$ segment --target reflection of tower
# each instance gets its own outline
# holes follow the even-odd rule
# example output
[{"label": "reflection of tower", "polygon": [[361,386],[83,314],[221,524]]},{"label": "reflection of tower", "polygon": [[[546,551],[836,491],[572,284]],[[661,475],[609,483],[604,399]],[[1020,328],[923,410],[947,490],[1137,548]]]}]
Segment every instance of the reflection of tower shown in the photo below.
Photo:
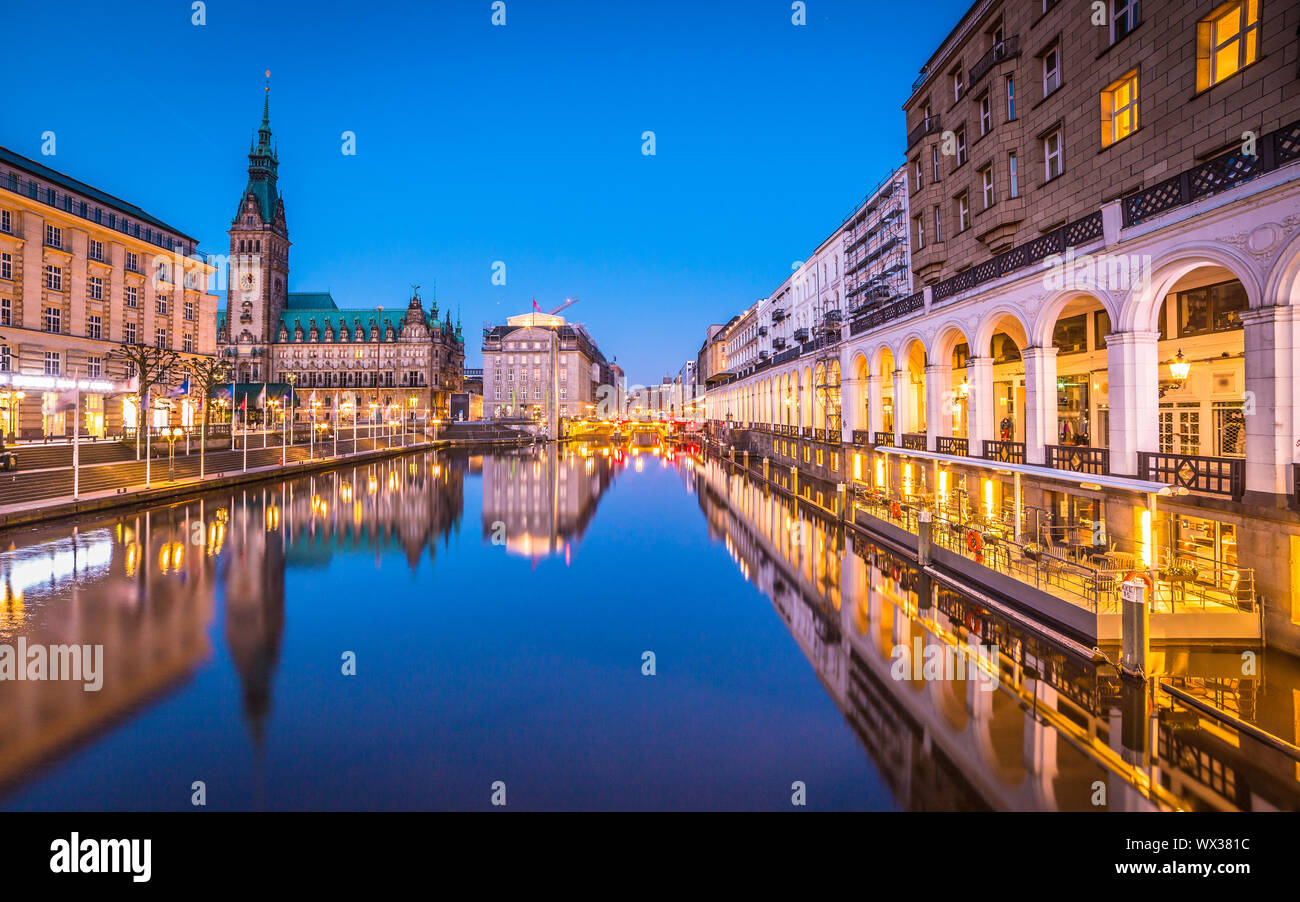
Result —
[{"label": "reflection of tower", "polygon": [[240,550],[232,555],[225,572],[225,633],[228,646],[243,688],[244,709],[255,743],[260,747],[270,709],[272,677],[278,660],[284,620],[284,554],[278,531],[268,531],[258,504],[250,504],[246,496],[242,503],[232,506],[232,532]]}]

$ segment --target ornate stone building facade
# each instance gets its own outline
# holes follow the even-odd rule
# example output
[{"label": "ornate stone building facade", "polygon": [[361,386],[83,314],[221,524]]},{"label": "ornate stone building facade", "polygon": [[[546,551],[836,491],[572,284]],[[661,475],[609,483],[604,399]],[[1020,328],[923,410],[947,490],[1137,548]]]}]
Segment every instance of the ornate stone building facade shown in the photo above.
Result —
[{"label": "ornate stone building facade", "polygon": [[[1024,573],[1043,583],[1042,555],[1081,575],[1078,592],[1055,583],[1034,610],[1096,642],[1118,636],[1119,584],[1130,571],[1153,573],[1154,623],[1162,640],[1256,641],[1300,652],[1300,527],[1300,369],[1300,104],[1294,50],[1300,12],[1292,5],[1170,3],[1144,21],[1136,4],[1112,3],[1108,27],[1081,28],[1070,4],[1024,5],[978,0],[928,61],[906,104],[907,190],[912,295],[871,308],[854,307],[836,348],[842,378],[838,397],[800,393],[816,380],[816,363],[801,346],[708,392],[709,419],[753,432],[729,441],[769,455],[781,471],[796,464],[805,491],[813,474],[852,493],[861,522],[872,523],[869,506],[884,498],[885,520],[928,505],[939,524],[1006,538],[1031,554],[1001,566],[1017,580],[1012,598],[1031,597]],[[987,586],[997,559],[976,555],[978,579]],[[953,545],[958,556],[983,545]]]},{"label": "ornate stone building facade", "polygon": [[218,353],[230,363],[233,380],[249,387],[237,392],[255,399],[268,384],[267,398],[279,398],[293,385],[296,405],[309,404],[310,392],[322,390],[345,413],[391,419],[398,410],[415,421],[449,416],[450,393],[463,389],[464,344],[459,321],[454,326],[449,313],[439,322],[436,302],[426,311],[415,286],[406,307],[387,311],[383,306],[341,309],[328,292],[289,292],[289,238],[284,202],[278,188],[278,152],[272,143],[268,96],[260,128],[249,153],[248,179],[230,229],[230,274],[226,307],[218,322]]},{"label": "ornate stone building facade", "polygon": [[[186,359],[214,353],[217,298],[206,289],[214,268],[197,253],[197,240],[130,203],[37,162],[0,147],[0,440],[62,440],[75,435],[102,439],[138,422],[135,401],[127,392],[128,373],[111,355],[125,345],[147,345],[173,350]],[[187,398],[174,402],[155,395],[147,421],[151,427],[194,425],[197,405]],[[80,388],[76,414],[60,400],[60,393]]]}]

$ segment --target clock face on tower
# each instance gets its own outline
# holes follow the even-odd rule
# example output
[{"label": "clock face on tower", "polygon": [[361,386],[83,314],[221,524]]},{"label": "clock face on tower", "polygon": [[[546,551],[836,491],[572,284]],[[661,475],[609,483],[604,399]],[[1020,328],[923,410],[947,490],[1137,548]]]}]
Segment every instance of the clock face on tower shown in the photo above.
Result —
[{"label": "clock face on tower", "polygon": [[246,292],[252,292],[257,289],[258,279],[256,273],[250,271],[242,274],[239,281],[239,287]]}]

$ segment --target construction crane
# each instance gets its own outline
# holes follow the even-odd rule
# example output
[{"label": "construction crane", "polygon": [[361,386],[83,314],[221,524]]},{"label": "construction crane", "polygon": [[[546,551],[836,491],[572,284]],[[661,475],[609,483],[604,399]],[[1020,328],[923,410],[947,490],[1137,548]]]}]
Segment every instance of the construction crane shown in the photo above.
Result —
[{"label": "construction crane", "polygon": [[547,315],[557,315],[562,311],[580,300],[577,298],[566,298],[566,301],[561,305],[552,311]]}]

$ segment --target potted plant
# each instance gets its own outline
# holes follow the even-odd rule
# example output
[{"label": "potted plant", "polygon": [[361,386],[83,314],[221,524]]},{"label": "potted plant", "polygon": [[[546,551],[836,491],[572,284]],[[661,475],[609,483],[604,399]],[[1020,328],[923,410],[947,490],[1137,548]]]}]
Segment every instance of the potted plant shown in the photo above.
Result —
[{"label": "potted plant", "polygon": [[1193,563],[1186,561],[1174,561],[1167,565],[1159,571],[1159,576],[1163,581],[1171,583],[1186,582],[1195,580],[1197,576],[1197,569]]},{"label": "potted plant", "polygon": [[1041,545],[1036,542],[1032,542],[1023,546],[1023,552],[1025,557],[1034,561],[1039,561],[1043,553],[1043,549]]}]

